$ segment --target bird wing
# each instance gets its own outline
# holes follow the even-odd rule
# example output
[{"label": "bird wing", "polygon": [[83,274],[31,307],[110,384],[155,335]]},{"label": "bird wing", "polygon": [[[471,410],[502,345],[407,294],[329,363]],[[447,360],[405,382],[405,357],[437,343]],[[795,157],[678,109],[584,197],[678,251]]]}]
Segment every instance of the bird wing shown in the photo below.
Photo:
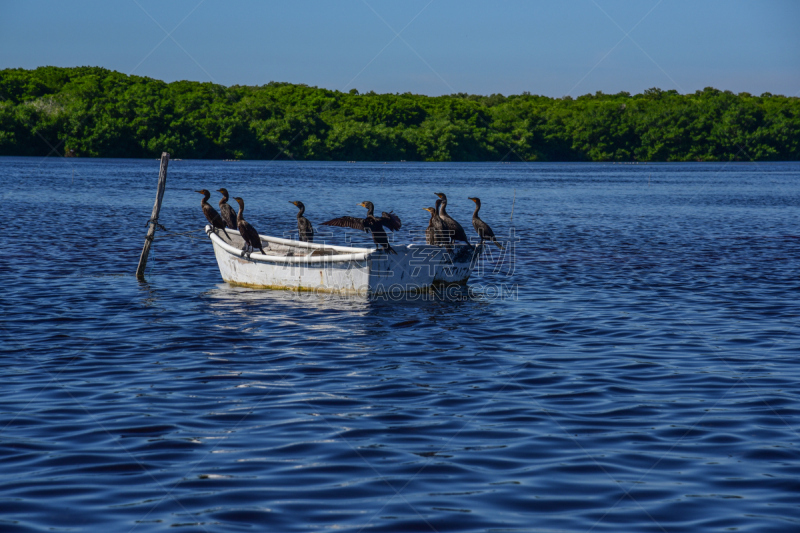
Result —
[{"label": "bird wing", "polygon": [[382,212],[380,222],[383,226],[393,231],[399,230],[401,227],[401,222],[398,216],[391,212]]},{"label": "bird wing", "polygon": [[313,237],[314,230],[312,224],[307,218],[303,217],[298,220],[298,228],[300,233],[308,233]]},{"label": "bird wing", "polygon": [[215,209],[206,203],[203,207],[203,212],[207,219],[214,227],[223,228],[227,226],[224,220],[220,216]]},{"label": "bird wing", "polygon": [[225,203],[220,204],[220,213],[223,219],[226,223],[229,228],[233,229],[237,229],[236,218],[236,214],[231,206]]},{"label": "bird wing", "polygon": [[484,221],[477,217],[473,217],[473,226],[481,239],[493,240],[495,237],[494,233],[490,226]]},{"label": "bird wing", "polygon": [[322,225],[339,227],[343,227],[355,229],[360,230],[365,230],[364,220],[359,218],[348,216],[345,216],[337,218],[322,223]]},{"label": "bird wing", "polygon": [[259,237],[257,232],[247,221],[243,220],[238,225],[240,234],[245,242],[251,245],[255,245],[259,241]]}]

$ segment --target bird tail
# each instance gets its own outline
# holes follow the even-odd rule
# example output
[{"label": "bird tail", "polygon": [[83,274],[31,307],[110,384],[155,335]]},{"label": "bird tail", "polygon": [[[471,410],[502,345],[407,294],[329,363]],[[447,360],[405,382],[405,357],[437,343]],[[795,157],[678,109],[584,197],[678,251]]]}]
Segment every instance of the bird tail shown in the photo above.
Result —
[{"label": "bird tail", "polygon": [[499,250],[504,250],[504,247],[495,239],[494,239],[491,241],[501,249]]}]

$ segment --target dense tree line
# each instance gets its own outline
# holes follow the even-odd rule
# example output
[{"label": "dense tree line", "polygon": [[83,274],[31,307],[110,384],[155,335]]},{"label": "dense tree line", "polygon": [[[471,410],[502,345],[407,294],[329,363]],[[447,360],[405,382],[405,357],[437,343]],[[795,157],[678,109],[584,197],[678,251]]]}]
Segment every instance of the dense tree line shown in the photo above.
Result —
[{"label": "dense tree line", "polygon": [[92,67],[65,68],[43,67],[34,70],[8,69],[0,71],[0,155],[26,155],[71,154],[94,157],[155,157],[165,150],[180,158],[336,160],[482,161],[659,161],[800,160],[800,98],[764,94],[757,96],[709,88],[685,95],[653,88],[637,95],[596,93],[577,97],[552,98],[530,94],[482,96],[463,94],[435,97],[411,94],[346,93],[302,85],[272,82],[262,86],[231,86],[185,81],[169,83]]}]

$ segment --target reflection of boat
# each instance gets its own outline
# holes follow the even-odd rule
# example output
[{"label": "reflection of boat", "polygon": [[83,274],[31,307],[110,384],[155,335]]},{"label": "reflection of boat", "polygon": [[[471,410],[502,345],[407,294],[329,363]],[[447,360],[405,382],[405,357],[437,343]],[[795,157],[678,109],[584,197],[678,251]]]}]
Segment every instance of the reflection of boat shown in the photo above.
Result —
[{"label": "reflection of boat", "polygon": [[397,256],[370,248],[345,247],[297,241],[268,236],[260,236],[266,248],[265,253],[244,254],[241,249],[244,243],[238,231],[227,229],[227,235],[215,232],[208,224],[205,229],[211,240],[223,280],[231,284],[249,287],[366,294],[400,294],[411,291],[423,291],[435,286],[466,284],[481,249],[464,245],[448,248],[423,244],[394,245]]}]

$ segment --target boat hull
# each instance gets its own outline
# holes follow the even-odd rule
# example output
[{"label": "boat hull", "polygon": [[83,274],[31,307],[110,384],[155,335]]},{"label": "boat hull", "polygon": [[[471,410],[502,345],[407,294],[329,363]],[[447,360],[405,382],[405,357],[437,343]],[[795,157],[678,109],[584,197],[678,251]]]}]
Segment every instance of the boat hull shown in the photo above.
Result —
[{"label": "boat hull", "polygon": [[374,249],[333,246],[262,236],[262,241],[267,249],[265,253],[245,254],[241,252],[243,242],[237,231],[228,230],[224,233],[206,226],[206,232],[211,239],[222,279],[229,284],[257,288],[298,290],[354,294],[399,294],[427,290],[442,285],[467,284],[480,249],[464,245],[448,248],[421,244],[392,245],[397,254],[388,254]]}]

